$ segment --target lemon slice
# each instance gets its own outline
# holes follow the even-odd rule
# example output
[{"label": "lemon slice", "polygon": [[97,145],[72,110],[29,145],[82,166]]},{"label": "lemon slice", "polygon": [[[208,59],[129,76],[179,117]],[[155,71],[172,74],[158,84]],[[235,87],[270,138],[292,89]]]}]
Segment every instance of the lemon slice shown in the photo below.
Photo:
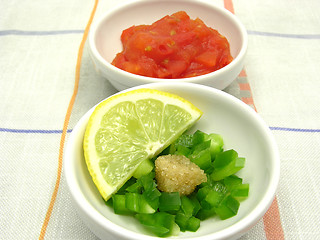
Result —
[{"label": "lemon slice", "polygon": [[176,95],[169,93],[151,89],[138,89],[112,96],[99,104],[93,112],[90,118],[85,132],[83,146],[86,163],[91,176],[101,195],[106,200],[122,186],[132,175],[142,161],[153,157],[157,155],[174,141],[186,130],[194,124],[201,116],[202,112],[192,104],[186,100]]}]

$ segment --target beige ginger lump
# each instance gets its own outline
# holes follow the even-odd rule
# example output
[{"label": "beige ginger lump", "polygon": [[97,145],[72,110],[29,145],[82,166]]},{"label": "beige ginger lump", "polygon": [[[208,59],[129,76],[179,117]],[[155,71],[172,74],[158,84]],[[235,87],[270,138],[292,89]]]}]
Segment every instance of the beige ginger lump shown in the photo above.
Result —
[{"label": "beige ginger lump", "polygon": [[207,181],[206,175],[202,169],[186,157],[182,155],[164,155],[158,157],[155,162],[155,177],[157,182],[157,186],[160,191],[169,192],[178,192],[182,195],[189,195],[195,190],[196,186],[202,183]]}]

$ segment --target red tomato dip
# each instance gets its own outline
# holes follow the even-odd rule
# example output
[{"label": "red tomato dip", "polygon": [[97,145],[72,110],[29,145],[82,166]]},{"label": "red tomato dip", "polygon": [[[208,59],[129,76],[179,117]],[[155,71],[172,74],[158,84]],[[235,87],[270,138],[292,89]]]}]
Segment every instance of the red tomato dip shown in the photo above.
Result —
[{"label": "red tomato dip", "polygon": [[115,66],[128,72],[149,77],[162,78],[184,78],[197,76],[209,73],[217,70],[232,62],[232,58],[228,41],[224,36],[220,35],[218,31],[206,26],[203,21],[198,18],[192,21],[185,11],[180,11],[166,16],[150,25],[145,25],[133,26],[127,29],[122,32],[121,39],[123,46],[123,51],[117,54],[112,63]]}]

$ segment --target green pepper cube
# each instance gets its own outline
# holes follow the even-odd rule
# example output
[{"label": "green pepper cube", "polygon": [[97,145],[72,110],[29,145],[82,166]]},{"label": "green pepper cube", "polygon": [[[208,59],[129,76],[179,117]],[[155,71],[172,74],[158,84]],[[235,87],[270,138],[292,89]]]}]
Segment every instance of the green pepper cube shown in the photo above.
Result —
[{"label": "green pepper cube", "polygon": [[201,206],[196,196],[196,195],[193,194],[189,196],[189,199],[192,201],[193,205],[193,214],[191,215],[195,216],[201,208]]},{"label": "green pepper cube", "polygon": [[207,135],[207,134],[199,130],[198,130],[193,134],[192,135],[192,144],[191,148],[194,148],[195,146],[200,144],[204,142],[205,141],[204,138],[205,140],[205,135]]},{"label": "green pepper cube", "polygon": [[134,213],[126,207],[126,199],[125,195],[116,194],[112,196],[112,200],[114,212],[117,214],[124,215],[129,215]]},{"label": "green pepper cube", "polygon": [[189,149],[189,148],[182,145],[177,145],[176,148],[176,152],[173,154],[178,155],[182,155],[187,156],[191,153],[191,149]]},{"label": "green pepper cube", "polygon": [[154,213],[155,211],[155,210],[146,200],[142,194],[134,193],[126,193],[125,196],[126,200],[125,201],[125,207],[133,212],[140,213]]},{"label": "green pepper cube", "polygon": [[147,229],[154,234],[160,237],[163,237],[169,234],[171,230],[169,224],[170,226],[170,218],[169,214],[164,217],[167,217],[168,218],[168,222],[165,221],[162,213],[147,214],[139,213],[140,214],[136,214],[135,216],[139,221],[142,225],[144,225],[146,229]]},{"label": "green pepper cube", "polygon": [[210,151],[209,149],[205,149],[200,152],[192,154],[189,156],[190,160],[200,167],[201,169],[205,170],[210,168],[212,164],[211,159]]},{"label": "green pepper cube", "polygon": [[139,197],[139,213],[149,213],[147,214],[153,213],[157,210],[158,206],[158,202],[155,198],[153,201],[147,201],[145,197],[143,197],[145,196],[140,194]]},{"label": "green pepper cube", "polygon": [[201,208],[198,212],[196,216],[198,218],[201,220],[204,220],[209,218],[215,215],[216,215],[216,213],[214,209],[215,208],[209,209],[205,209]]},{"label": "green pepper cube", "polygon": [[207,195],[204,200],[201,201],[201,205],[203,208],[204,209],[210,209],[219,205],[219,204],[225,195],[223,193],[212,190],[207,194]]},{"label": "green pepper cube", "polygon": [[182,196],[181,199],[181,208],[185,215],[190,217],[191,216],[192,216],[194,212],[196,205],[195,207],[195,202],[193,200],[189,199],[190,198],[186,196]]},{"label": "green pepper cube", "polygon": [[197,218],[193,216],[192,216],[188,219],[187,224],[186,230],[190,231],[195,232],[199,229],[200,225],[200,219]]},{"label": "green pepper cube", "polygon": [[180,136],[174,143],[175,147],[177,147],[179,145],[189,148],[190,148],[194,145],[193,140],[194,140],[194,136],[191,134],[184,134]]},{"label": "green pepper cube", "polygon": [[159,206],[159,196],[162,194],[156,189],[153,190],[155,191],[146,191],[142,193],[143,196],[149,205],[155,210],[157,210]]},{"label": "green pepper cube", "polygon": [[195,216],[197,213],[201,208],[201,206],[195,194],[191,194],[193,195],[186,196],[182,196],[181,199],[181,209],[183,213],[187,216],[192,217],[190,216]]},{"label": "green pepper cube", "polygon": [[229,195],[224,199],[223,199],[219,206],[213,209],[222,220],[227,219],[236,215],[238,211],[240,203],[239,202],[239,201],[234,198],[230,195]]},{"label": "green pepper cube", "polygon": [[161,212],[164,211],[172,212],[177,211],[180,209],[181,203],[180,194],[177,192],[167,193],[169,192],[162,192],[160,197],[159,198],[159,209]]},{"label": "green pepper cube", "polygon": [[126,192],[139,193],[143,192],[142,191],[143,186],[142,186],[140,182],[135,182],[135,183],[131,185],[126,188]]},{"label": "green pepper cube", "polygon": [[139,199],[140,194],[136,193],[126,193],[125,196],[126,208],[134,212],[139,212],[140,198]]},{"label": "green pepper cube", "polygon": [[179,145],[181,145],[188,148],[192,148],[197,145],[203,142],[206,134],[203,132],[199,130],[198,130],[193,134],[184,134],[179,137],[174,143],[176,147]]},{"label": "green pepper cube", "polygon": [[143,192],[148,199],[153,200],[160,197],[161,193],[156,187],[149,189]]},{"label": "green pepper cube", "polygon": [[210,140],[208,141],[204,141],[196,145],[192,148],[192,152],[195,154],[196,154],[204,150],[208,149],[210,153],[210,148],[211,142]]},{"label": "green pepper cube", "polygon": [[212,188],[208,185],[203,186],[205,187],[200,188],[196,194],[197,199],[201,202],[204,198],[205,200],[205,198],[211,189]]},{"label": "green pepper cube", "polygon": [[216,158],[213,163],[214,169],[210,176],[211,176],[212,180],[217,181],[221,180],[237,172],[244,167],[245,163],[245,158],[242,158],[238,157],[238,155],[236,151],[232,150],[228,150],[217,155]]},{"label": "green pepper cube", "polygon": [[237,186],[231,190],[231,195],[236,199],[240,201],[248,197],[249,193],[249,184],[242,184]]},{"label": "green pepper cube", "polygon": [[221,135],[212,133],[213,134],[208,134],[206,135],[204,140],[206,141],[210,140],[211,144],[210,145],[210,151],[212,159],[214,159],[217,154],[223,151],[224,142],[222,137]]},{"label": "green pepper cube", "polygon": [[210,190],[207,194],[205,198],[201,201],[201,206],[205,209],[210,209],[214,207],[217,207],[227,194],[227,189],[222,182],[214,182],[211,189]]},{"label": "green pepper cube", "polygon": [[139,220],[139,222],[143,225],[150,231],[156,235],[160,237],[164,237],[172,235],[176,235],[178,234],[180,230],[178,225],[176,224],[175,220],[175,216],[165,212],[155,212],[157,213],[149,214],[143,214],[139,213],[134,216]]},{"label": "green pepper cube", "polygon": [[234,150],[233,149],[229,150],[219,153],[216,157],[215,161],[213,163],[214,167],[218,169],[221,168],[228,166],[228,165],[238,157],[238,153]]},{"label": "green pepper cube", "polygon": [[136,181],[139,182],[140,182],[144,189],[145,190],[147,191],[148,190],[156,187],[156,184],[154,180],[155,174],[154,172],[150,172],[149,174],[142,176]]},{"label": "green pepper cube", "polygon": [[188,221],[190,217],[185,214],[181,212],[179,212],[176,214],[175,221],[178,225],[180,227],[180,231],[184,232],[185,231],[186,231],[188,223]]},{"label": "green pepper cube", "polygon": [[171,214],[164,212],[158,212],[154,214],[156,222],[156,225],[165,227],[169,229],[169,232],[171,232],[175,226],[175,216]]},{"label": "green pepper cube", "polygon": [[132,177],[127,181],[126,181],[122,187],[117,191],[117,194],[125,194],[126,190],[127,192],[127,188],[128,188],[136,183],[136,179]]},{"label": "green pepper cube", "polygon": [[133,174],[133,177],[137,179],[141,178],[141,177],[150,173],[154,168],[154,163],[149,159],[145,159],[147,160],[142,161],[139,165],[138,167]]},{"label": "green pepper cube", "polygon": [[235,175],[231,175],[227,177],[223,179],[223,181],[226,187],[230,190],[231,190],[236,187],[242,184],[242,178],[239,177]]},{"label": "green pepper cube", "polygon": [[184,232],[185,231],[190,231],[194,232],[198,230],[200,226],[200,219],[197,218],[193,216],[188,216],[185,214],[181,212],[178,212],[176,215],[175,220],[179,227],[180,227],[180,231]]}]

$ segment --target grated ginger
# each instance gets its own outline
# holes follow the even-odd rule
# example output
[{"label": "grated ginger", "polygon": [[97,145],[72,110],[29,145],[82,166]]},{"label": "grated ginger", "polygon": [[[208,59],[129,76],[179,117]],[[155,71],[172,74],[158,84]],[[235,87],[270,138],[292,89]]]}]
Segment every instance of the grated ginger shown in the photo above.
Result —
[{"label": "grated ginger", "polygon": [[182,195],[189,195],[195,190],[196,186],[202,183],[207,181],[206,175],[202,169],[194,163],[190,161],[190,159],[182,155],[164,155],[158,157],[155,162],[155,177],[157,182],[157,186],[160,191],[169,192],[178,192]]}]

